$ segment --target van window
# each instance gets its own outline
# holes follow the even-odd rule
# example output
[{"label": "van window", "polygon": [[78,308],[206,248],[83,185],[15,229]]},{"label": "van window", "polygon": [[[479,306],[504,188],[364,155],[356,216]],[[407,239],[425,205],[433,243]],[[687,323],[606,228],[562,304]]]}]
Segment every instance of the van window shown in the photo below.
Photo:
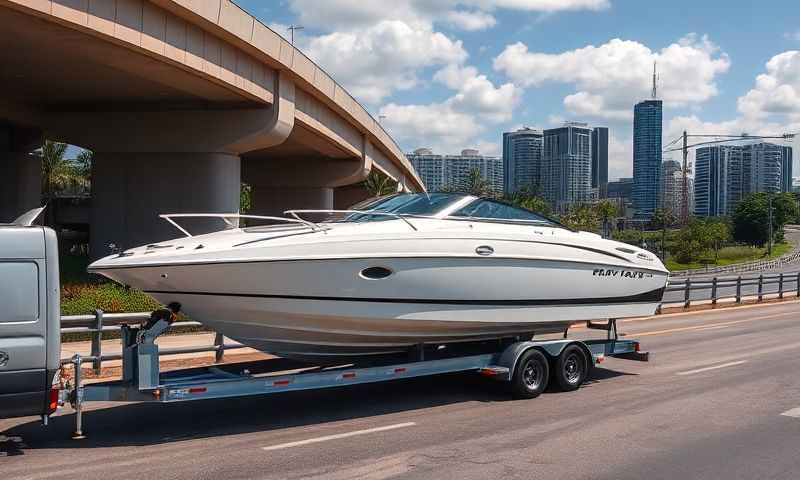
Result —
[{"label": "van window", "polygon": [[0,323],[25,322],[36,322],[39,317],[39,292],[38,269],[37,264],[30,262],[0,262]]}]

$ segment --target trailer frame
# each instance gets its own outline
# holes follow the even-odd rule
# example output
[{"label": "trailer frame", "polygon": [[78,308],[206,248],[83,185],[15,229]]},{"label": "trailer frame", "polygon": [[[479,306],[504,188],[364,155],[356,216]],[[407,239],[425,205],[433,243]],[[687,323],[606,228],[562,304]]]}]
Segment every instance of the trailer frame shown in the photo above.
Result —
[{"label": "trailer frame", "polygon": [[83,407],[85,402],[108,401],[171,403],[269,394],[347,386],[450,373],[473,371],[501,382],[511,382],[521,358],[532,349],[540,351],[554,364],[569,345],[579,345],[588,363],[586,377],[593,367],[608,357],[614,357],[649,362],[649,352],[641,352],[638,340],[618,338],[615,318],[604,323],[587,322],[587,328],[607,330],[606,339],[581,340],[568,338],[566,330],[562,339],[542,340],[523,340],[518,337],[482,342],[469,349],[463,345],[437,344],[420,344],[410,351],[408,362],[380,362],[364,365],[311,366],[280,358],[241,363],[221,364],[160,372],[159,351],[154,339],[169,328],[169,321],[160,321],[148,329],[122,325],[122,380],[83,384],[82,364],[96,360],[90,356],[74,355],[71,362],[74,369],[74,385],[68,385],[62,392],[62,404],[69,401],[75,413],[74,439],[85,439],[83,427]]}]

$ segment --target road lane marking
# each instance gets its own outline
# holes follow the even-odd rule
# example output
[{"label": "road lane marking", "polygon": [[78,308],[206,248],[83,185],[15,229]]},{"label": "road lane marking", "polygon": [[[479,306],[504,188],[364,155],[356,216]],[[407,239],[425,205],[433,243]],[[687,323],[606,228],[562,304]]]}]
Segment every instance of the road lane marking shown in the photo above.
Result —
[{"label": "road lane marking", "polygon": [[785,412],[781,413],[782,416],[794,417],[795,418],[800,418],[800,407],[792,409],[791,409]]},{"label": "road lane marking", "polygon": [[356,436],[374,433],[415,426],[417,422],[407,422],[380,427],[354,431],[338,434],[330,435],[292,442],[262,447],[262,450],[269,451],[289,448],[328,441],[341,439]]},{"label": "road lane marking", "polygon": [[744,360],[736,361],[722,364],[718,365],[700,368],[681,372],[678,372],[677,375],[685,376],[686,375],[691,375],[708,371],[740,365],[746,363],[745,359]]},{"label": "road lane marking", "polygon": [[646,332],[626,332],[624,336],[646,336],[657,335],[687,331],[700,330],[716,328],[722,328],[738,324],[786,316],[796,316],[797,312],[784,312],[781,313],[744,319],[735,321],[698,325]]}]

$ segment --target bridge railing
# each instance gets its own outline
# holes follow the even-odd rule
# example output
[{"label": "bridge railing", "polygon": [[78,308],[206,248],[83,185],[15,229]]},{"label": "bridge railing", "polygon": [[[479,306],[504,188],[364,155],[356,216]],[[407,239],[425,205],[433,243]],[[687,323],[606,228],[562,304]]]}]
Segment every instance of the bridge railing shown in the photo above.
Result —
[{"label": "bridge railing", "polygon": [[[783,299],[787,295],[800,296],[800,272],[752,276],[718,277],[699,279],[688,278],[679,280],[670,279],[665,290],[665,295],[676,292],[682,293],[677,301],[666,300],[660,305],[658,311],[665,306],[681,306],[687,309],[695,302],[709,301],[713,307],[721,300],[731,300],[737,304],[741,304],[747,299],[763,302],[768,296]],[[103,333],[119,331],[122,325],[138,325],[149,319],[151,312],[127,313],[107,313],[97,309],[93,314],[66,316],[61,317],[61,333],[89,333],[91,341],[91,352],[87,359],[91,361],[94,372],[100,374],[103,361],[121,360],[121,354],[103,354]],[[207,352],[215,352],[215,362],[223,362],[225,351],[247,347],[237,343],[226,343],[223,335],[215,332],[213,344],[207,345],[159,349],[162,356]],[[171,328],[190,327],[201,327],[202,323],[191,321],[174,322]],[[62,364],[70,363],[71,359],[63,359]],[[720,290],[732,290],[724,295]],[[706,293],[698,297],[696,292]]]}]

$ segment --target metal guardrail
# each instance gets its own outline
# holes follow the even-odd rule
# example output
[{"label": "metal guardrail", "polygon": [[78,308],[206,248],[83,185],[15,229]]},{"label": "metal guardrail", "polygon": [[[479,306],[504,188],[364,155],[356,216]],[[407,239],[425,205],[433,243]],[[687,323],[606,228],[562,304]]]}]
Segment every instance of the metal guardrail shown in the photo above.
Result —
[{"label": "metal guardrail", "polygon": [[[756,286],[755,291],[752,295],[761,303],[767,295],[777,295],[781,300],[788,293],[793,293],[796,297],[800,297],[800,272],[796,272],[748,277],[716,277],[700,280],[689,278],[682,280],[669,280],[664,293],[683,292],[682,300],[675,302],[662,302],[657,311],[659,314],[664,304],[682,304],[683,308],[689,308],[693,302],[710,300],[713,307],[721,300],[734,299],[736,304],[742,304],[744,295],[741,287]],[[94,314],[66,316],[61,317],[61,333],[89,333],[91,337],[91,353],[88,358],[92,363],[93,370],[99,375],[103,361],[120,360],[122,356],[118,354],[102,355],[102,332],[119,331],[123,324],[140,324],[150,318],[150,312],[128,313],[107,313],[97,309]],[[215,352],[215,362],[223,362],[225,350],[246,348],[246,345],[225,343],[223,334],[216,333],[213,344],[206,346],[160,349],[160,355],[170,355],[205,352]],[[202,326],[201,322],[186,321],[173,323],[171,327]],[[735,288],[735,294],[725,296],[719,295],[719,291],[724,288]],[[710,294],[704,298],[692,298],[692,292],[706,291]],[[62,364],[72,363],[72,359],[63,359]]]},{"label": "metal guardrail", "polygon": [[[122,354],[102,355],[102,332],[119,331],[122,325],[138,325],[150,318],[151,312],[125,313],[106,313],[98,309],[94,314],[65,316],[61,316],[61,333],[89,333],[91,337],[91,352],[89,358],[92,363],[92,367],[96,375],[100,373],[103,361],[118,360],[122,358]],[[216,333],[213,344],[208,346],[173,348],[164,348],[159,351],[159,356],[206,352],[215,352],[215,360],[218,364],[224,360],[224,351],[233,349],[246,348],[246,345],[225,343],[223,334]],[[201,322],[186,321],[173,323],[171,327],[202,326]],[[61,359],[61,365],[71,363],[72,359]]]},{"label": "metal guardrail", "polygon": [[[757,302],[762,302],[767,295],[777,295],[778,299],[783,299],[787,293],[794,293],[795,297],[800,297],[800,272],[792,272],[767,275],[762,274],[751,277],[744,277],[740,275],[736,277],[714,277],[710,279],[703,279],[699,280],[690,278],[678,281],[669,280],[665,293],[676,292],[683,292],[683,300],[679,302],[664,302],[659,306],[658,313],[665,303],[682,303],[683,308],[689,308],[693,302],[710,300],[713,307],[719,300],[734,299],[736,304],[741,304],[744,296],[741,287],[755,286],[755,291],[749,295],[756,297]],[[718,294],[721,288],[735,288],[735,294],[723,296]],[[692,292],[706,291],[710,294],[705,298],[692,298]]]}]

